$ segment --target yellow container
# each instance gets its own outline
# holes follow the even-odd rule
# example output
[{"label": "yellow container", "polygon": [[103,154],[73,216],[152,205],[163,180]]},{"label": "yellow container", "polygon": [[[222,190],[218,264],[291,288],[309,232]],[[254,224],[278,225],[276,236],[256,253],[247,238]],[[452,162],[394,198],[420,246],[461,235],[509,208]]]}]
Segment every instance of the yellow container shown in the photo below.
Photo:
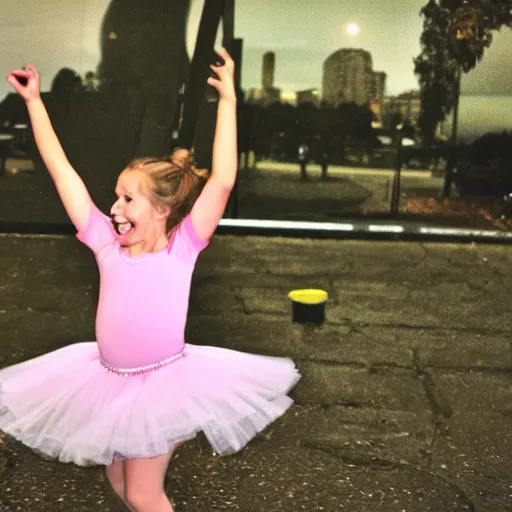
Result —
[{"label": "yellow container", "polygon": [[292,317],[294,322],[315,325],[322,325],[325,320],[325,305],[328,299],[328,294],[326,291],[319,289],[298,289],[290,292],[288,296],[292,301]]}]

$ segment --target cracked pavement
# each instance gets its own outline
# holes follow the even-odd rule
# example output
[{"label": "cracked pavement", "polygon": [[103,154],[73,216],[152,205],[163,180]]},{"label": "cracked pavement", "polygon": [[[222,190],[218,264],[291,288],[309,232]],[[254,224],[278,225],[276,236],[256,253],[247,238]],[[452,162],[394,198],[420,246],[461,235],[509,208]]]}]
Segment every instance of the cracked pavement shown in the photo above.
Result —
[{"label": "cracked pavement", "polygon": [[[166,486],[178,512],[252,511],[279,512],[311,511],[448,512],[454,511],[505,512],[512,510],[512,436],[511,249],[506,246],[343,241],[250,237],[217,236],[198,262],[193,283],[186,337],[191,343],[216,345],[245,351],[293,358],[304,376],[292,393],[296,405],[238,455],[214,458],[202,437],[181,447],[170,464]],[[0,235],[0,368],[74,342],[94,339],[94,318],[98,283],[94,257],[72,237]],[[101,467],[81,468],[43,459],[7,436],[0,451],[0,511],[123,511],[122,507],[106,487]],[[292,324],[288,291],[297,288],[322,287],[329,292],[325,323],[321,328]]]}]

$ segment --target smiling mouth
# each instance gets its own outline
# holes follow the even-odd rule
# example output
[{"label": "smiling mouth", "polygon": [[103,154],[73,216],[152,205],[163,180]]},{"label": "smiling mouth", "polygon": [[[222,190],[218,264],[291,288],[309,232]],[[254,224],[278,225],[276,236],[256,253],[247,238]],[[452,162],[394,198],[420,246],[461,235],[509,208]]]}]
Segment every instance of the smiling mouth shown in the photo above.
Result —
[{"label": "smiling mouth", "polygon": [[115,230],[118,235],[125,235],[134,227],[133,223],[129,222],[118,223],[113,219],[112,218],[112,223]]}]

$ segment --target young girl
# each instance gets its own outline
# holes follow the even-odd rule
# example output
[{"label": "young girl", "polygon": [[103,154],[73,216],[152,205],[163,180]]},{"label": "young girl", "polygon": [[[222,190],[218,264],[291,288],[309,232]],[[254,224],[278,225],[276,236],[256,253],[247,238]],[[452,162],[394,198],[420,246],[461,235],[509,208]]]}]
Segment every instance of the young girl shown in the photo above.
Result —
[{"label": "young girl", "polygon": [[224,65],[211,67],[218,77],[207,80],[220,93],[211,173],[197,169],[188,150],[176,150],[169,158],[146,158],[133,161],[120,174],[116,188],[117,200],[106,217],[93,203],[85,186],[65,156],[40,97],[38,72],[32,65],[8,74],[7,81],[25,99],[37,145],[70,218],[78,231],[77,238],[93,250],[100,270],[100,291],[96,322],[97,342],[78,343],[22,363],[0,370],[0,428],[33,449],[64,462],[105,465],[108,481],[130,510],[140,512],[168,512],[173,510],[163,488],[164,476],[175,447],[203,431],[215,452],[222,454],[240,451],[250,439],[287,410],[293,401],[286,395],[300,377],[291,360],[247,354],[231,350],[185,343],[184,335],[191,279],[197,256],[206,247],[221,218],[237,175],[236,102],[232,58],[222,49]]}]

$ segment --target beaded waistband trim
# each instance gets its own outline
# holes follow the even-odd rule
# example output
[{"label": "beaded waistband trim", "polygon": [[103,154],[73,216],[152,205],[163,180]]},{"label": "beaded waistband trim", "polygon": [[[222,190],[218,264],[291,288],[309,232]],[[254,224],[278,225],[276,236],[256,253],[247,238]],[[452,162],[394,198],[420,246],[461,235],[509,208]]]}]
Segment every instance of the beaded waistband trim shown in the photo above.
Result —
[{"label": "beaded waistband trim", "polygon": [[184,349],[183,351],[161,361],[144,366],[132,368],[116,368],[110,365],[102,359],[100,359],[100,363],[105,369],[111,373],[117,374],[123,376],[131,376],[138,375],[158,370],[158,369],[186,356],[188,354]]}]

